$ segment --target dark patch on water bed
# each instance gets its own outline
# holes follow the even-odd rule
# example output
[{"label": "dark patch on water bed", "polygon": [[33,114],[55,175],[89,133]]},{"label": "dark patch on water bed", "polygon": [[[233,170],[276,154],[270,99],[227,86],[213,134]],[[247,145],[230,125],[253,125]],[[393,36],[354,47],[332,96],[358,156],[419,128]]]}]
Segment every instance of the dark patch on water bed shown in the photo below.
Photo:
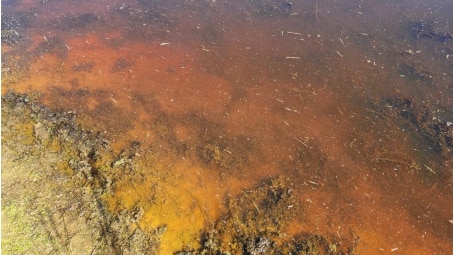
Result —
[{"label": "dark patch on water bed", "polygon": [[68,54],[69,49],[67,45],[63,39],[56,37],[44,37],[44,41],[40,43],[37,47],[30,52],[31,57],[36,57],[34,58],[41,56],[45,54],[53,54],[57,56],[62,59],[66,58]]},{"label": "dark patch on water bed", "polygon": [[297,147],[294,154],[291,161],[284,161],[280,164],[282,168],[286,169],[286,172],[292,173],[296,178],[301,179],[320,178],[326,175],[326,167],[328,160],[328,156],[324,153],[323,153],[314,139],[307,137],[302,137],[300,138],[296,138]]},{"label": "dark patch on water bed", "polygon": [[417,135],[421,136],[422,140],[427,142],[430,149],[441,155],[445,158],[449,158],[452,151],[453,142],[452,131],[452,123],[438,118],[432,114],[429,108],[419,103],[411,97],[395,96],[386,99],[384,102],[383,111],[389,116],[393,118],[397,118],[397,120],[407,126],[408,129],[416,129]]},{"label": "dark patch on water bed", "polygon": [[33,12],[18,12],[20,11],[14,12],[2,11],[1,30],[1,37],[2,43],[5,43],[9,45],[14,46],[18,44],[23,40],[25,31],[29,27],[36,17],[34,16]]},{"label": "dark patch on water bed", "polygon": [[285,15],[289,15],[293,12],[294,5],[292,2],[284,0],[267,0],[263,1],[250,1],[246,4],[249,9],[253,12],[261,14],[269,15],[270,16]]},{"label": "dark patch on water bed", "polygon": [[[50,37],[43,36],[41,42],[35,47],[28,50],[27,48],[31,43],[30,39],[25,36],[22,31],[25,27],[25,26],[18,30],[15,29],[6,31],[4,31],[2,27],[2,41],[11,45],[11,50],[4,53],[2,51],[2,81],[7,81],[10,85],[14,86],[15,83],[25,77],[29,77],[30,66],[37,60],[44,55],[49,54],[54,55],[63,61],[68,55],[70,49],[67,43],[59,37],[49,36]],[[64,69],[64,65],[60,65],[53,71],[60,72]],[[3,38],[4,34],[7,38]]]},{"label": "dark patch on water bed", "polygon": [[64,31],[79,32],[88,29],[93,29],[93,25],[94,27],[100,20],[99,16],[97,14],[93,13],[85,13],[75,16],[66,16],[60,17],[54,20],[53,19],[51,23],[54,27],[55,25],[59,30]]},{"label": "dark patch on water bed", "polygon": [[95,65],[96,64],[92,61],[88,62],[76,63],[72,66],[72,70],[75,72],[91,72]]},{"label": "dark patch on water bed", "polygon": [[241,176],[248,166],[250,166],[251,160],[250,156],[260,152],[253,138],[243,135],[234,136],[228,135],[223,124],[215,122],[204,117],[203,113],[193,112],[178,120],[187,127],[195,131],[197,141],[193,145],[189,144],[187,145],[193,154],[205,167],[213,169],[218,169],[222,175],[235,176]]},{"label": "dark patch on water bed", "polygon": [[[2,55],[2,84],[6,81],[15,81],[19,75],[23,75],[28,68],[30,61],[30,57],[23,54],[26,50],[26,48],[30,43],[26,32],[36,18],[32,12],[8,11],[2,10],[1,29]],[[2,50],[5,44],[6,51]]]},{"label": "dark patch on water bed", "polygon": [[133,66],[133,63],[132,63],[128,61],[123,57],[121,57],[116,60],[111,70],[111,72],[115,73],[116,72],[122,72],[126,71]]},{"label": "dark patch on water bed", "polygon": [[197,157],[208,167],[218,167],[222,169],[222,172],[230,174],[237,175],[248,166],[249,162],[248,154],[250,154],[251,141],[247,138],[242,136],[230,138],[221,135],[209,134],[211,135],[202,136],[197,147]]},{"label": "dark patch on water bed", "polygon": [[147,41],[168,36],[169,27],[173,21],[167,14],[168,10],[165,6],[168,5],[173,5],[172,8],[174,8],[179,4],[169,4],[170,1],[137,1],[138,6],[123,4],[112,10],[112,15],[109,19],[109,25],[116,26],[122,30],[126,39],[131,40],[145,40]]},{"label": "dark patch on water bed", "polygon": [[443,32],[435,29],[429,22],[420,20],[416,20],[418,21],[413,21],[409,22],[409,27],[413,34],[416,39],[423,39],[425,38],[433,40],[442,43],[446,43],[450,41],[452,41],[452,36],[453,35],[448,32]]},{"label": "dark patch on water bed", "polygon": [[413,66],[406,64],[402,64],[398,66],[398,71],[401,76],[406,78],[411,82],[420,82],[428,84],[431,84],[432,80],[432,75],[427,71],[420,71],[418,70]]},{"label": "dark patch on water bed", "polygon": [[[450,112],[445,112],[440,108],[433,108],[408,96],[396,94],[379,99],[375,104],[365,109],[371,116],[364,119],[368,130],[352,134],[351,138],[344,143],[346,150],[354,161],[360,164],[364,164],[364,168],[376,183],[382,194],[388,194],[384,202],[386,207],[392,208],[397,203],[403,208],[414,223],[414,227],[443,239],[449,237],[448,232],[452,231],[452,224],[447,222],[452,215],[441,206],[448,201],[439,194],[449,194],[452,190],[452,128]],[[424,210],[420,206],[424,204]],[[404,142],[409,144],[404,146]]]},{"label": "dark patch on water bed", "polygon": [[[118,134],[124,133],[133,128],[133,117],[124,110],[120,109],[115,101],[112,100],[113,96],[114,95],[104,90],[96,89],[93,90],[84,86],[74,90],[67,90],[57,87],[50,88],[48,92],[50,95],[50,104],[57,109],[71,109],[84,114],[80,117],[87,121],[92,123],[94,128],[98,128],[109,131],[109,133]],[[80,85],[78,80],[71,80],[70,84],[76,87]],[[96,102],[94,105],[89,102]]]},{"label": "dark patch on water bed", "polygon": [[[399,93],[386,97],[382,97],[365,109],[367,113],[361,125],[368,129],[361,132],[353,132],[343,145],[347,152],[354,161],[360,164],[364,163],[373,169],[387,172],[387,168],[395,171],[402,170],[405,177],[411,179],[416,178],[418,182],[422,181],[427,188],[436,185],[441,189],[448,189],[451,185],[449,181],[452,177],[452,155],[453,141],[452,136],[453,130],[452,125],[451,112],[442,108],[427,106],[424,102],[420,102],[411,97]],[[407,185],[410,181],[406,179],[394,180],[401,185]]]}]

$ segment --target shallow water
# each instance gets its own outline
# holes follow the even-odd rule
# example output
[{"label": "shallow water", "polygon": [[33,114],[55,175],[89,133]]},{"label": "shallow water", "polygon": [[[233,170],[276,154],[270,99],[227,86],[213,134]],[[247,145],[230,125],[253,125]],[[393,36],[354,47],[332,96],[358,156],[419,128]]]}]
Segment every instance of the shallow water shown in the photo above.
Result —
[{"label": "shallow water", "polygon": [[138,201],[147,201],[144,195],[153,183],[159,183],[160,178],[170,178],[158,189],[169,199],[165,202],[149,205],[140,223],[144,228],[166,224],[168,229],[162,238],[162,255],[174,252],[186,245],[198,246],[195,241],[200,229],[223,213],[225,196],[238,194],[269,176],[286,176],[293,182],[299,201],[306,206],[304,220],[291,224],[287,231],[289,237],[302,231],[327,236],[341,243],[359,236],[360,241],[355,251],[361,254],[380,254],[392,252],[407,254],[444,254],[452,252],[452,1],[295,1],[291,4],[285,1],[55,1],[2,1],[2,94],[9,90],[42,94],[41,100],[52,108],[75,111],[84,127],[103,131],[114,143],[114,148],[119,152],[133,140],[162,149],[161,165],[152,171],[144,183],[121,182],[110,202],[130,207]]}]

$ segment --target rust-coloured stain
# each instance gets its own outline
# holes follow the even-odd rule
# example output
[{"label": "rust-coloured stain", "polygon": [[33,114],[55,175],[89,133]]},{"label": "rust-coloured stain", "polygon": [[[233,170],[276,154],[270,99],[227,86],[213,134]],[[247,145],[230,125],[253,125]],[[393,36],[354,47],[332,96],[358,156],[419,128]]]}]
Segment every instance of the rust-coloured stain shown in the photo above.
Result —
[{"label": "rust-coloured stain", "polygon": [[[111,194],[104,198],[111,212],[136,211],[137,218],[131,224],[159,232],[161,254],[170,254],[191,247],[198,250],[201,230],[219,223],[218,219],[234,208],[243,206],[242,202],[227,203],[228,198],[254,199],[240,196],[245,191],[254,190],[263,179],[280,176],[291,183],[293,200],[280,209],[297,210],[291,222],[280,229],[285,234],[274,239],[277,244],[284,244],[302,232],[319,234],[337,245],[329,246],[334,252],[344,244],[352,245],[357,239],[356,254],[445,254],[452,249],[452,97],[452,17],[440,10],[427,14],[423,7],[405,7],[412,1],[403,1],[389,7],[383,3],[304,1],[212,1],[13,1],[2,6],[2,94],[12,91],[39,95],[40,102],[55,110],[74,111],[84,128],[102,132],[112,143],[112,149],[120,155],[135,142],[142,148],[134,153],[134,169],[140,169],[140,175],[118,179]],[[243,249],[259,255],[259,246],[267,247],[269,240],[262,237]],[[126,156],[114,159],[112,169],[123,169],[128,162]],[[251,210],[264,211],[264,204],[251,206]]]}]

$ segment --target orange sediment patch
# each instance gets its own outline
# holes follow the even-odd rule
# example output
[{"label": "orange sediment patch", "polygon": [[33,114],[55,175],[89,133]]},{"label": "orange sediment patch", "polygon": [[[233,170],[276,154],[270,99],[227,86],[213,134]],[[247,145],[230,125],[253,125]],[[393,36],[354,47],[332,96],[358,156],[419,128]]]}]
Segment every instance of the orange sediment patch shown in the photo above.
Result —
[{"label": "orange sediment patch", "polygon": [[195,165],[188,160],[182,160],[175,165],[170,167],[165,163],[158,164],[152,173],[144,176],[142,180],[134,180],[126,178],[116,183],[114,192],[108,199],[112,211],[125,209],[131,211],[141,207],[144,215],[139,219],[137,224],[144,230],[151,231],[162,231],[160,251],[163,254],[169,254],[184,248],[199,248],[200,234],[201,229],[214,223],[224,209],[224,198],[227,193],[236,194],[243,189],[248,182],[240,181],[241,185],[236,184],[230,185],[233,180],[224,180],[214,169],[208,169]]}]

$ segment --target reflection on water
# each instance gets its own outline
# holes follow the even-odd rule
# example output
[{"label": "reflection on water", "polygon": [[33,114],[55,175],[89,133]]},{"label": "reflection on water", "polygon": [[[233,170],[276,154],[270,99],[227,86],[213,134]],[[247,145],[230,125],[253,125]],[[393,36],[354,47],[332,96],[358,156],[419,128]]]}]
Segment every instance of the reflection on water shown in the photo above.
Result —
[{"label": "reflection on water", "polygon": [[[303,232],[320,234],[338,242],[360,238],[356,251],[360,254],[379,254],[397,251],[407,254],[444,254],[452,248],[452,3],[448,1],[292,1],[277,0],[259,1],[2,1],[2,93],[12,90],[17,92],[40,93],[42,101],[53,108],[74,111],[85,128],[105,131],[119,153],[134,141],[161,151],[155,166],[139,165],[146,174],[145,180],[123,179],[116,183],[116,191],[109,199],[111,210],[132,209],[141,202],[143,213],[139,224],[145,229],[166,226],[161,242],[161,254],[169,254],[189,245],[196,248],[199,231],[224,213],[226,196],[235,196],[270,176],[284,176],[291,180],[296,198],[305,208],[304,218],[286,229],[288,237]],[[150,189],[163,201],[147,203]],[[148,158],[147,149],[136,154]]]}]

